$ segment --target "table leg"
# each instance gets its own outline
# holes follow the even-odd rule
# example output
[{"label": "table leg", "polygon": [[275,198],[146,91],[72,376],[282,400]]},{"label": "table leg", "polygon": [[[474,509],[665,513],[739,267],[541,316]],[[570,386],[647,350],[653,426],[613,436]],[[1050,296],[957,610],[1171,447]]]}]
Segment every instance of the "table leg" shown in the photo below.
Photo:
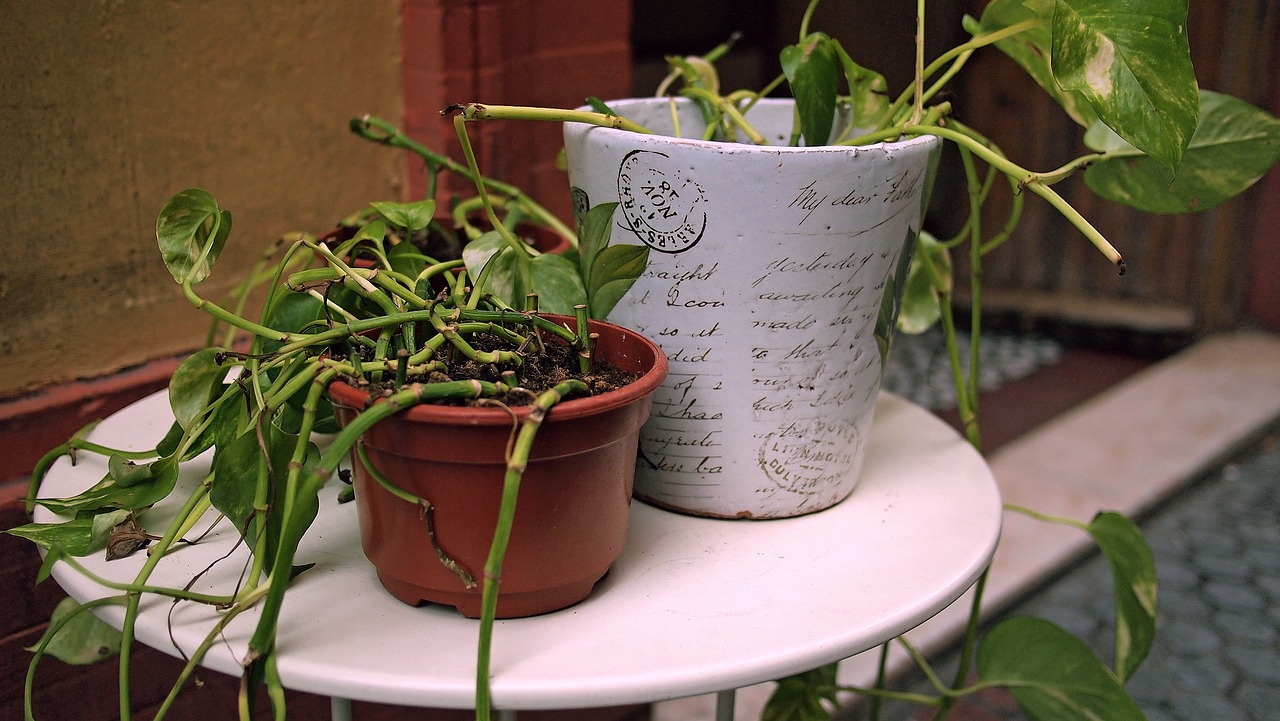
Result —
[{"label": "table leg", "polygon": [[331,697],[331,717],[332,721],[352,721],[351,701],[348,699],[335,697]]},{"label": "table leg", "polygon": [[736,689],[717,692],[715,721],[733,721],[735,708],[736,694]]}]

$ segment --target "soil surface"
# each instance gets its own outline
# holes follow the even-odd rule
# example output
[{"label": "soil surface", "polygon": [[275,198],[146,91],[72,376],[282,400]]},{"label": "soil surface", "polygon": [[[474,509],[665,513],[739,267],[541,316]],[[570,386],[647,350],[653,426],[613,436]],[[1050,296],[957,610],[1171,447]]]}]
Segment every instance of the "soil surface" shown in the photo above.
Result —
[{"label": "soil surface", "polygon": [[[441,405],[465,405],[470,406],[492,404],[495,400],[509,406],[522,406],[532,404],[537,395],[566,380],[575,379],[582,380],[588,387],[592,396],[620,388],[636,380],[639,375],[624,371],[609,363],[598,360],[594,362],[590,374],[580,373],[577,353],[569,346],[547,340],[544,353],[535,352],[532,348],[522,354],[523,363],[498,365],[478,362],[465,358],[450,362],[451,346],[445,345],[436,358],[449,365],[448,372],[434,371],[427,374],[409,375],[405,383],[431,383],[461,380],[477,380],[496,383],[502,381],[502,372],[509,369],[518,373],[519,386],[513,391],[494,398],[436,401]],[[347,378],[347,383],[368,389],[371,396],[389,395],[396,390],[393,378],[376,384]],[[476,350],[510,349],[509,344],[493,336],[483,334],[467,338]]]}]

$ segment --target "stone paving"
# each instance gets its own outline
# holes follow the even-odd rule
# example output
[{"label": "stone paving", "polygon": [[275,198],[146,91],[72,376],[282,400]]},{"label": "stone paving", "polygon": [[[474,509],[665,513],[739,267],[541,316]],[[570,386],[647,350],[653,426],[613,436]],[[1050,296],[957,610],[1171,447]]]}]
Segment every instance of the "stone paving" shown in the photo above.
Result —
[{"label": "stone paving", "polygon": [[[1159,587],[1157,638],[1146,661],[1127,686],[1150,721],[1264,721],[1280,718],[1280,541],[1280,434],[1274,433],[1139,521],[1156,558]],[[1057,579],[1009,611],[1046,618],[1082,638],[1103,659],[1111,659],[1114,628],[1111,577],[1104,560],[1096,556]],[[987,696],[957,709],[952,721],[1000,721],[1024,718],[1010,700]],[[885,712],[883,719],[929,718],[908,707]],[[947,679],[955,663],[954,657],[938,664]]]},{"label": "stone paving", "polygon": [[[1262,721],[1280,717],[1280,438],[1277,431],[1139,521],[1156,557],[1159,588],[1157,639],[1145,663],[1129,682],[1129,690],[1151,721]],[[1111,575],[1105,561],[1096,555],[1008,611],[1012,614],[1027,614],[1049,619],[1083,639],[1103,659],[1111,659],[1114,627]],[[954,406],[949,369],[939,333],[933,332],[920,336],[898,336],[884,386],[934,410]],[[1063,350],[1054,340],[994,335],[984,337],[982,386],[993,387],[1054,362]],[[953,721],[989,721],[1024,718],[1010,699],[987,695],[955,710]],[[914,708],[886,709],[883,719],[928,718]],[[939,662],[944,678],[950,678],[955,658]]]}]

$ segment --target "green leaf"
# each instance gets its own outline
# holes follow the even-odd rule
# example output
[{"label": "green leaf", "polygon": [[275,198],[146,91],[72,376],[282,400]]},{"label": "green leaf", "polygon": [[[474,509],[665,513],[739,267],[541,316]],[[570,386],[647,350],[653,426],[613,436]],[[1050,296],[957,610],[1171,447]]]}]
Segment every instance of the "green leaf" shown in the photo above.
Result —
[{"label": "green leaf", "polygon": [[1057,0],[1052,21],[1052,69],[1061,89],[1080,92],[1091,104],[1101,120],[1127,141],[1171,169],[1177,167],[1197,125],[1199,108],[1196,79],[1191,61],[1187,33],[1187,0],[1131,0],[1122,4],[1105,0]]},{"label": "green leaf", "polygon": [[890,106],[887,90],[887,83],[883,75],[859,65],[851,58],[838,41],[833,38],[830,42],[840,61],[849,89],[850,108],[852,112],[852,124],[856,127],[874,127]]},{"label": "green leaf", "polygon": [[829,721],[832,717],[823,702],[836,702],[836,680],[837,664],[832,663],[816,669],[779,680],[762,713],[761,721]]},{"label": "green leaf", "polygon": [[950,294],[953,283],[952,264],[949,251],[928,232],[923,231],[918,235],[916,252],[912,258],[897,322],[898,330],[910,334],[924,333],[941,318],[940,294]]},{"label": "green leaf", "polygon": [[26,539],[46,549],[60,548],[70,555],[78,557],[86,556],[105,547],[110,530],[128,517],[130,512],[126,510],[116,510],[85,517],[80,517],[60,523],[32,523],[6,530],[8,534]]},{"label": "green leaf", "polygon": [[198,284],[208,276],[229,235],[232,223],[230,213],[219,209],[213,196],[202,189],[187,189],[173,196],[161,210],[156,223],[157,240],[165,264],[176,282]]},{"label": "green leaf", "polygon": [[176,421],[185,429],[190,430],[193,425],[206,411],[228,370],[217,362],[217,357],[221,350],[216,348],[206,348],[193,354],[182,362],[171,377],[168,392],[170,404]]},{"label": "green leaf", "polygon": [[609,202],[594,206],[587,211],[580,222],[578,250],[578,261],[584,283],[589,287],[591,283],[591,274],[596,255],[610,244],[613,222],[613,218],[618,202]]},{"label": "green leaf", "polygon": [[703,88],[718,95],[720,91],[719,79],[714,64],[702,57],[696,56],[666,56],[665,59],[669,67],[680,71],[682,79],[686,86]]},{"label": "green leaf", "polygon": [[57,514],[68,516],[116,509],[138,510],[151,506],[172,492],[178,477],[178,464],[169,456],[152,463],[152,478],[148,481],[125,487],[119,486],[108,476],[91,488],[75,496],[53,499],[40,499],[39,503]]},{"label": "green leaf", "polygon": [[834,44],[824,33],[812,33],[799,44],[782,49],[780,56],[783,71],[790,85],[795,101],[805,145],[818,146],[826,144],[830,137],[836,105],[840,64]]},{"label": "green leaf", "polygon": [[[286,499],[289,464],[300,437],[269,425],[264,431],[261,442],[257,430],[252,428],[219,451],[214,460],[210,500],[215,507],[234,523],[246,539],[257,539],[261,531],[261,518],[254,515],[259,481],[266,483],[267,502],[274,511],[266,519],[265,559],[269,573],[285,520],[281,510],[288,506],[306,526],[313,521],[318,510],[318,498],[295,498],[290,505]],[[318,463],[319,453],[313,442],[304,441],[307,445],[302,473],[306,473]]]},{"label": "green leaf", "polygon": [[412,242],[401,242],[392,247],[386,254],[392,269],[412,279],[417,277],[427,266],[428,257],[423,254]]},{"label": "green leaf", "polygon": [[1049,621],[1032,617],[1018,616],[1000,622],[985,635],[978,649],[977,665],[980,678],[985,683],[1005,685],[1028,717],[1037,720],[1072,721],[1145,721],[1144,714],[1117,679],[1081,641]]},{"label": "green leaf", "polygon": [[[121,643],[121,632],[102,621],[71,598],[64,598],[55,608],[50,620],[51,630],[66,617],[73,615],[48,643],[44,652],[72,665],[87,665],[119,654]],[[24,649],[28,651],[37,651],[38,645]]]},{"label": "green leaf", "polygon": [[112,453],[108,460],[108,474],[118,487],[127,487],[150,480],[153,476],[153,467],[151,463],[137,464],[121,455]]},{"label": "green leaf", "polygon": [[410,233],[427,227],[434,215],[435,209],[435,202],[433,198],[406,203],[400,203],[385,201],[372,203],[371,206],[389,223]]},{"label": "green leaf", "polygon": [[1110,564],[1113,576],[1117,618],[1114,671],[1122,683],[1131,676],[1148,654],[1155,636],[1156,620],[1157,579],[1154,555],[1137,526],[1125,516],[1111,512],[1103,512],[1096,515],[1089,525],[1089,532]]},{"label": "green leaf", "polygon": [[1172,177],[1164,166],[1144,156],[1104,127],[1098,126],[1086,133],[1085,143],[1095,150],[1108,153],[1107,157],[1090,165],[1083,176],[1087,184],[1099,196],[1149,212],[1177,214],[1195,212],[1214,207],[1246,190],[1280,160],[1280,120],[1263,110],[1231,96],[1201,90],[1200,120],[1176,175]]},{"label": "green leaf", "polygon": [[532,258],[529,264],[531,291],[539,295],[539,309],[544,312],[573,315],[575,306],[587,302],[587,294],[577,267],[568,259],[556,254],[545,254]]},{"label": "green leaf", "polygon": [[1065,91],[1059,88],[1049,61],[1052,43],[1052,33],[1047,21],[1051,19],[1054,5],[1053,0],[1038,1],[1033,8],[1021,0],[994,0],[984,8],[980,22],[966,16],[963,22],[965,29],[976,38],[1028,20],[1045,19],[1045,23],[998,42],[994,45],[1025,70],[1032,79],[1054,99],[1070,117],[1086,129],[1097,120],[1097,114],[1084,95],[1075,91]]},{"label": "green leaf", "polygon": [[646,268],[650,250],[647,246],[633,245],[619,245],[607,247],[595,256],[590,277],[590,286],[585,290],[591,318],[604,321],[619,301],[630,289]]},{"label": "green leaf", "polygon": [[463,259],[468,274],[473,281],[481,277],[482,271],[489,261],[507,246],[498,231],[488,231],[465,246],[463,250]]},{"label": "green leaf", "polygon": [[482,278],[481,291],[491,294],[513,307],[523,308],[525,295],[531,290],[530,258],[506,244],[498,231],[489,231],[467,245],[463,252],[463,259],[471,278]]},{"label": "green leaf", "polygon": [[258,444],[256,429],[251,428],[229,443],[219,448],[215,455],[212,467],[213,477],[209,492],[212,505],[235,525],[244,534],[249,519],[252,515],[258,482],[259,470],[264,468],[263,457]]}]

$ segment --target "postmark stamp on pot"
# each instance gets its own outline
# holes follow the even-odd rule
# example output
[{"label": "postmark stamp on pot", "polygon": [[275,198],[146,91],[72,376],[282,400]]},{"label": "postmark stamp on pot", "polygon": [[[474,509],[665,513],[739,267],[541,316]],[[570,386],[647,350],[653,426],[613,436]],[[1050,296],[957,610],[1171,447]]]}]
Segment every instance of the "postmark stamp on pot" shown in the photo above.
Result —
[{"label": "postmark stamp on pot", "polygon": [[861,439],[855,424],[839,419],[825,419],[810,418],[791,421],[764,436],[758,452],[757,462],[762,472],[778,489],[802,496],[809,496],[828,492],[833,480],[848,474],[857,457]]},{"label": "postmark stamp on pot", "polygon": [[627,225],[644,244],[659,252],[678,253],[688,250],[700,241],[706,229],[707,215],[703,207],[706,199],[702,188],[670,161],[670,156],[656,151],[638,149],[627,153],[620,164],[617,181],[618,197]]}]

